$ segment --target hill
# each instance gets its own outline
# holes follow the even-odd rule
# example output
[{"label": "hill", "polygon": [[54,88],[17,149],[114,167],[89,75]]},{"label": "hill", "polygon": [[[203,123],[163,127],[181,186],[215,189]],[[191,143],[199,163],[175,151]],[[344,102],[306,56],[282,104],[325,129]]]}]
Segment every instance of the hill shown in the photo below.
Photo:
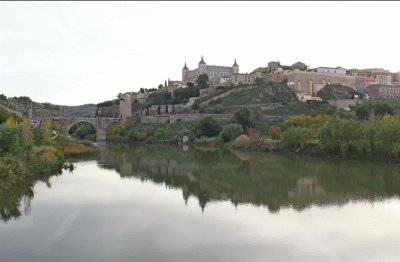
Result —
[{"label": "hill", "polygon": [[221,108],[225,111],[231,111],[240,106],[246,106],[255,108],[276,107],[285,104],[298,101],[294,92],[287,86],[285,82],[277,82],[270,81],[266,82],[262,82],[256,85],[244,86],[221,88],[215,93],[202,98],[198,100],[199,110],[209,113],[221,113]]},{"label": "hill", "polygon": [[64,116],[75,117],[88,117],[93,116],[96,109],[96,104],[88,104],[76,106],[65,106],[57,105],[49,103],[40,103],[32,101],[29,97],[22,96],[20,97],[7,97],[3,94],[0,94],[0,105],[20,113],[24,116],[28,115],[27,114],[27,108],[28,104],[32,104],[33,114],[36,117],[59,117],[63,111]]}]

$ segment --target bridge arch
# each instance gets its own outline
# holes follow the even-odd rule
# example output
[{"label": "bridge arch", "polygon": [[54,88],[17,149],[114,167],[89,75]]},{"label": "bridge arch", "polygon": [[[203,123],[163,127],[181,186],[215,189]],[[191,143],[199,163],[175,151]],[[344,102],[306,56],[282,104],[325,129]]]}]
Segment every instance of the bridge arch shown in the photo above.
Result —
[{"label": "bridge arch", "polygon": [[79,123],[87,123],[91,125],[94,129],[97,134],[97,128],[98,130],[96,123],[93,123],[93,121],[83,120],[77,120],[73,122],[68,124],[66,128],[66,134],[69,134],[70,131],[73,126]]}]

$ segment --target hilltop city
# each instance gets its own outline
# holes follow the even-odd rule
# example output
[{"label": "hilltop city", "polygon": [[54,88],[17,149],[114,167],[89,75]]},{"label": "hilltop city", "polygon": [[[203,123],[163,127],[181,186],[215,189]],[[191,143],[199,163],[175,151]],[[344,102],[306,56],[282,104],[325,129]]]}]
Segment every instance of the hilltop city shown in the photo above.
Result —
[{"label": "hilltop city", "polygon": [[[229,95],[256,87],[268,82],[283,83],[280,91],[291,92],[298,102],[322,101],[324,93],[329,92],[332,97],[324,97],[331,105],[348,110],[368,99],[376,99],[395,98],[400,96],[400,86],[399,79],[400,73],[394,73],[382,68],[353,69],[347,69],[340,67],[322,67],[311,68],[303,62],[297,62],[291,65],[285,65],[277,61],[268,62],[267,66],[254,69],[251,73],[241,73],[239,65],[235,58],[232,66],[208,65],[202,55],[196,68],[190,69],[185,61],[181,80],[167,80],[156,89],[142,89],[137,92],[128,92],[121,95],[119,105],[111,105],[99,108],[99,115],[119,117],[125,122],[134,117],[140,117],[142,122],[164,122],[175,121],[169,116],[175,114],[186,114],[195,112],[222,113],[228,109],[216,109],[210,112],[207,107],[210,103]],[[199,87],[198,93],[186,91],[195,86]],[[273,100],[268,102],[295,102],[291,100],[283,101]],[[256,101],[249,104],[261,104]],[[343,97],[343,92],[348,94]],[[192,115],[189,120],[194,120]]]}]

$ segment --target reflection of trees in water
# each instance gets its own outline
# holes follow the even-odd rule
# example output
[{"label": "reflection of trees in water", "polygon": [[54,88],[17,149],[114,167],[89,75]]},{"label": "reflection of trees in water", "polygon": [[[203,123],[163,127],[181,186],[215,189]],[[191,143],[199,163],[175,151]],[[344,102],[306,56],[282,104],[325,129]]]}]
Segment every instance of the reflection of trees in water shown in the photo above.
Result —
[{"label": "reflection of trees in water", "polygon": [[50,183],[48,180],[49,176],[41,175],[29,176],[23,183],[21,183],[17,186],[15,186],[4,191],[0,190],[0,219],[6,222],[18,218],[22,215],[22,211],[26,215],[30,213],[31,209],[31,201],[34,197],[34,193],[33,189],[35,184],[39,181],[45,182],[49,187]]},{"label": "reflection of trees in water", "polygon": [[[334,160],[275,155],[268,155],[262,152],[241,152],[222,150],[212,150],[204,151],[191,149],[185,153],[177,147],[163,146],[141,146],[108,148],[105,164],[113,167],[120,173],[121,177],[135,177],[144,181],[148,180],[171,187],[182,189],[185,203],[191,195],[197,197],[200,207],[204,208],[208,202],[219,200],[229,200],[235,205],[242,203],[251,203],[258,206],[267,206],[271,212],[277,212],[280,208],[292,206],[299,211],[313,204],[324,205],[338,205],[346,203],[351,200],[364,199],[376,200],[394,195],[398,196],[400,192],[400,177],[399,166],[354,161]],[[113,155],[113,151],[118,152],[117,156]]]}]

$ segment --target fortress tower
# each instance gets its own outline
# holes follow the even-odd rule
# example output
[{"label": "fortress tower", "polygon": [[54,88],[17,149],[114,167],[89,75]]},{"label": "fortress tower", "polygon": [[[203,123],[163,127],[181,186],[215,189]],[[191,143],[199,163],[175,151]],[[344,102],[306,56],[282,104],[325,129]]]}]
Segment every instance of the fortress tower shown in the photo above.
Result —
[{"label": "fortress tower", "polygon": [[239,66],[237,62],[235,57],[234,63],[232,67],[228,66],[207,65],[202,56],[201,55],[201,59],[199,63],[197,68],[193,70],[189,70],[185,61],[185,64],[182,70],[182,81],[191,80],[191,81],[195,81],[198,77],[199,75],[203,74],[207,74],[210,80],[211,79],[221,77],[228,77],[232,75],[233,74],[239,73]]}]

